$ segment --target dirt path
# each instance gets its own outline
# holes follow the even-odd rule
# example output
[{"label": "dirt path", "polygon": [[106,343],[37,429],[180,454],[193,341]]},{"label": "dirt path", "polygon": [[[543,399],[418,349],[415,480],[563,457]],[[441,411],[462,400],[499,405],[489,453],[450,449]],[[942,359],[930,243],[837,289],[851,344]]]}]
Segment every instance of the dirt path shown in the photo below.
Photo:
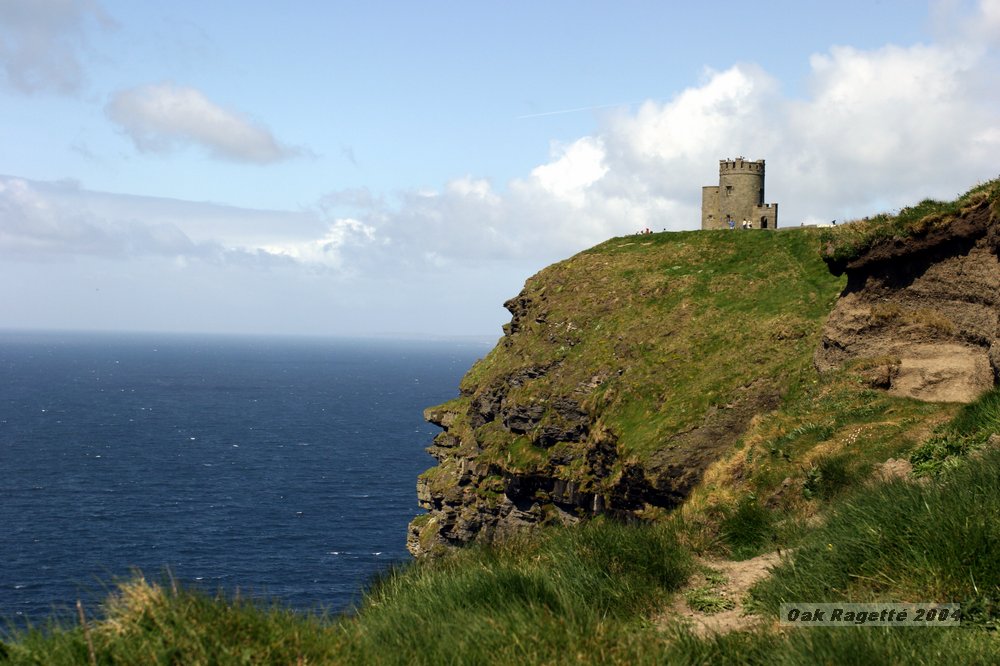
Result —
[{"label": "dirt path", "polygon": [[699,571],[676,596],[672,604],[660,617],[661,624],[678,621],[686,623],[696,635],[702,636],[714,633],[724,633],[752,628],[761,621],[758,616],[744,615],[743,598],[752,585],[769,574],[770,570],[778,563],[780,556],[776,551],[741,561],[697,559]]}]

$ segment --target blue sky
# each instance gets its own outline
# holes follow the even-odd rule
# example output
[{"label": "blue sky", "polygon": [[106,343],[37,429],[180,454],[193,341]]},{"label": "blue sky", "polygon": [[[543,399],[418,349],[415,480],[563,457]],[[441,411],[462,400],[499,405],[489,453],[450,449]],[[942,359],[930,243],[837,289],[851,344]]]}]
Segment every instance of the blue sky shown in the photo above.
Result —
[{"label": "blue sky", "polygon": [[0,269],[1,327],[366,335],[495,335],[508,316],[501,306],[534,271],[604,239],[640,229],[697,229],[701,186],[716,181],[718,159],[740,155],[768,160],[767,200],[779,202],[782,226],[854,217],[906,205],[926,196],[949,197],[998,174],[1000,0],[920,2],[718,2],[709,13],[681,2],[135,2],[88,0],[0,0]]}]

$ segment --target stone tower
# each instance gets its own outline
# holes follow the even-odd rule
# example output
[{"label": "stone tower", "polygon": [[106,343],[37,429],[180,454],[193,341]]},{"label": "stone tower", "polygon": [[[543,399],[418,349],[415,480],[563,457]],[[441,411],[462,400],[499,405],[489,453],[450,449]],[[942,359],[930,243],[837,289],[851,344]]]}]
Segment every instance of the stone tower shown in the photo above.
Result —
[{"label": "stone tower", "polygon": [[701,228],[705,230],[710,229],[729,229],[728,219],[734,220],[736,229],[740,229],[744,220],[751,222],[754,229],[777,229],[777,204],[764,204],[765,160],[751,161],[741,157],[734,159],[720,160],[719,185],[703,187]]}]

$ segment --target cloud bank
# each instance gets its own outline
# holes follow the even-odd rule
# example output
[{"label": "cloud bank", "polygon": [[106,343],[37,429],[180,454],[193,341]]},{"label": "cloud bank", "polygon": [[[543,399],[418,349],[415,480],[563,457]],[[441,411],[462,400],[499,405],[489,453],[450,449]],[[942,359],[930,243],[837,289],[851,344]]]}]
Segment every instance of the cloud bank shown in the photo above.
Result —
[{"label": "cloud bank", "polygon": [[[86,192],[69,183],[39,184],[18,178],[0,177],[0,256],[9,262],[34,262],[46,264],[80,258],[117,261],[156,258],[168,259],[183,267],[193,261],[214,266],[246,266],[266,269],[294,264],[293,259],[285,254],[267,251],[258,240],[273,240],[274,232],[262,234],[252,228],[254,212],[211,205]],[[289,225],[297,222],[294,215],[269,216],[266,226],[273,228],[277,224],[286,227],[282,237],[287,238]],[[220,233],[205,234],[203,228],[212,226]]]},{"label": "cloud bank", "polygon": [[49,259],[62,255],[92,255],[108,257],[142,256],[159,254],[178,255],[189,255],[198,251],[196,245],[172,224],[147,224],[100,220],[85,211],[76,211],[58,204],[21,179],[1,179],[0,185],[0,252],[11,258],[34,258]]},{"label": "cloud bank", "polygon": [[114,94],[104,109],[107,117],[126,133],[140,152],[166,153],[185,145],[198,145],[214,157],[232,161],[262,164],[274,163],[300,155],[302,151],[279,143],[269,130],[239,113],[217,105],[195,88],[163,83],[122,90]]}]

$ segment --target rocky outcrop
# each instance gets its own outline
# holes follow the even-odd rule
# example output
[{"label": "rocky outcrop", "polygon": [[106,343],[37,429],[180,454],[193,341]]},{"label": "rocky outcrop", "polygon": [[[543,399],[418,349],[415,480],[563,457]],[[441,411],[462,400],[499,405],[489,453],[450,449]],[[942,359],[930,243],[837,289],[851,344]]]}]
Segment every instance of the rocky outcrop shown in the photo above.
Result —
[{"label": "rocky outcrop", "polygon": [[[418,479],[418,502],[429,512],[411,522],[407,542],[409,551],[418,556],[478,539],[495,540],[540,523],[570,524],[603,513],[627,520],[638,519],[655,507],[668,510],[679,505],[699,480],[704,469],[734,444],[755,414],[774,408],[780,398],[774,388],[761,384],[745,387],[736,402],[711,411],[702,424],[669,438],[647,463],[623,459],[614,434],[602,426],[599,414],[586,411],[575,396],[556,396],[541,403],[518,404],[507,392],[494,385],[450,406],[425,411],[426,419],[443,428],[428,450],[440,463]],[[507,456],[492,461],[477,438],[489,422],[498,425],[497,433],[515,442]],[[522,447],[543,449],[548,455],[534,465],[516,460],[518,438]],[[512,379],[522,380],[526,374],[519,371]],[[542,377],[535,368],[529,374]]]},{"label": "rocky outcrop", "polygon": [[[574,523],[586,517],[610,511],[625,513],[662,500],[649,486],[642,471],[620,463],[614,436],[597,426],[598,418],[581,404],[585,387],[570,395],[555,395],[526,399],[517,395],[517,390],[543,380],[554,366],[524,366],[485,386],[468,389],[462,398],[425,412],[425,418],[443,429],[428,450],[439,463],[418,479],[418,501],[429,513],[411,523],[407,548],[416,556],[479,539],[493,540],[542,522]],[[515,316],[505,335],[519,334],[517,310],[507,303]],[[502,438],[499,457],[488,440]]]},{"label": "rocky outcrop", "polygon": [[971,401],[994,384],[1000,376],[1000,264],[998,260],[1000,225],[988,201],[984,199],[970,206],[948,224],[938,224],[915,236],[883,240],[848,262],[830,262],[833,270],[847,272],[848,283],[826,324],[814,361],[822,372],[854,361],[872,385],[896,394],[931,401]]}]

